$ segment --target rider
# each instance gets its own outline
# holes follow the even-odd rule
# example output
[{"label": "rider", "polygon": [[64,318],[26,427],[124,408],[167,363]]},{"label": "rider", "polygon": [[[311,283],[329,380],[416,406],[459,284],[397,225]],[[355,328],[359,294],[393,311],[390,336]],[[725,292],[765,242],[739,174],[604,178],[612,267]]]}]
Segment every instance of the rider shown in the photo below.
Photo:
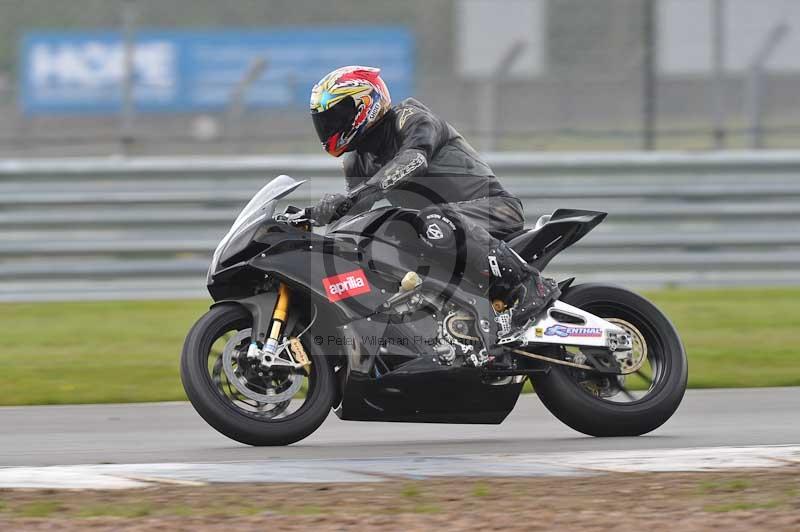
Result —
[{"label": "rider", "polygon": [[324,149],[335,158],[347,153],[343,161],[347,194],[327,194],[305,213],[319,225],[325,225],[341,217],[357,204],[360,210],[368,208],[377,200],[386,199],[393,205],[420,210],[417,227],[418,236],[425,245],[441,253],[455,254],[460,234],[466,253],[466,267],[464,275],[482,286],[487,284],[487,295],[513,305],[512,324],[516,330],[524,326],[559,295],[557,283],[540,275],[501,239],[523,228],[522,203],[506,191],[488,166],[456,130],[417,100],[410,98],[392,107],[389,92],[376,67],[346,66],[328,73],[313,88],[310,101],[312,119]]}]

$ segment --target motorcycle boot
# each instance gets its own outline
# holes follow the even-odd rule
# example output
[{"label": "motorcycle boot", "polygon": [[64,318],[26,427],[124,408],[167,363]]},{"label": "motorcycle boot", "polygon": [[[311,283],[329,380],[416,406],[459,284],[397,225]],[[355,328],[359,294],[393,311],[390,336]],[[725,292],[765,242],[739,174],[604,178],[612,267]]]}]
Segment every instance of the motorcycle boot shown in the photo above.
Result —
[{"label": "motorcycle boot", "polygon": [[511,320],[512,330],[503,336],[513,335],[523,329],[533,319],[537,318],[548,306],[551,302],[560,296],[560,290],[555,280],[542,276],[538,270],[525,261],[504,242],[500,242],[498,246],[488,254],[487,259],[489,270],[494,280],[493,291],[511,307],[512,313]]}]

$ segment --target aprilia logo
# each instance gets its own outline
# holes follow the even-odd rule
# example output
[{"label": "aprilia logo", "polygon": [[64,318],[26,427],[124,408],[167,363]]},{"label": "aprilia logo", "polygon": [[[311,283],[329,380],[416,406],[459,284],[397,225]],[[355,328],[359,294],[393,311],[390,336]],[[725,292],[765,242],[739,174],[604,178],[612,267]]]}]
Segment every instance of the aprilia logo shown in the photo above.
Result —
[{"label": "aprilia logo", "polygon": [[362,268],[353,271],[324,278],[322,281],[324,287],[329,301],[333,302],[366,293],[371,291],[368,281]]}]

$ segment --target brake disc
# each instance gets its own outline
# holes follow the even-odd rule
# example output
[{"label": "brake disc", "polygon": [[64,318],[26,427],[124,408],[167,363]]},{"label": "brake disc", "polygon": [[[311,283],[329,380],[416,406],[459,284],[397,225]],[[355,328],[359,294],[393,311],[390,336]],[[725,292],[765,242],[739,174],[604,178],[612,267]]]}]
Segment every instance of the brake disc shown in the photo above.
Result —
[{"label": "brake disc", "polygon": [[621,362],[621,371],[622,375],[634,373],[639,370],[647,359],[648,350],[647,345],[641,332],[632,324],[624,320],[617,318],[606,318],[607,321],[616,325],[631,335],[631,348],[629,357]]},{"label": "brake disc", "polygon": [[229,340],[224,347],[222,355],[224,371],[230,383],[244,396],[261,403],[280,403],[291,399],[301,387],[304,379],[304,375],[288,372],[282,384],[289,382],[288,388],[281,392],[275,393],[274,388],[267,387],[265,395],[252,389],[248,384],[252,385],[242,373],[239,365],[234,369],[233,362],[241,353],[237,348],[243,341],[251,338],[251,329],[245,329],[240,331]]}]

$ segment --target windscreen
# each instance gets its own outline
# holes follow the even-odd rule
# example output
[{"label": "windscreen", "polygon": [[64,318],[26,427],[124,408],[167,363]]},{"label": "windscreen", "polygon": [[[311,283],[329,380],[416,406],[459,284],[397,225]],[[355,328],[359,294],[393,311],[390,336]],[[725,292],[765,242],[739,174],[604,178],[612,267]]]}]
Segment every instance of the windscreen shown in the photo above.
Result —
[{"label": "windscreen", "polygon": [[254,225],[272,217],[278,200],[291,192],[303,183],[285,175],[281,175],[269,182],[257,193],[253,197],[243,209],[236,219],[228,232],[216,248],[208,274],[208,282],[216,270],[221,256],[230,242],[234,239],[236,235],[249,229]]}]

